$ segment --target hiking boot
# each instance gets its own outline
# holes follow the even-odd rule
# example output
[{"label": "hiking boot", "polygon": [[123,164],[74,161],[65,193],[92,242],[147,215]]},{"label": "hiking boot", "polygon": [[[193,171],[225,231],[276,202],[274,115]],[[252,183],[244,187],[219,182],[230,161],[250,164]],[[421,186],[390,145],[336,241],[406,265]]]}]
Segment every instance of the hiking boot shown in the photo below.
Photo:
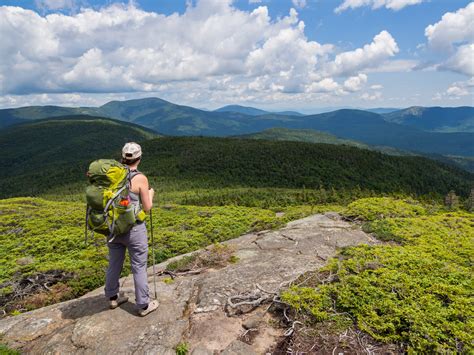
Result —
[{"label": "hiking boot", "polygon": [[158,308],[159,304],[157,300],[152,300],[148,305],[146,309],[140,309],[138,310],[138,314],[143,317],[152,312]]},{"label": "hiking boot", "polygon": [[122,295],[118,295],[116,299],[110,299],[109,301],[109,305],[110,309],[114,309],[118,307],[120,305],[128,301],[128,297]]}]

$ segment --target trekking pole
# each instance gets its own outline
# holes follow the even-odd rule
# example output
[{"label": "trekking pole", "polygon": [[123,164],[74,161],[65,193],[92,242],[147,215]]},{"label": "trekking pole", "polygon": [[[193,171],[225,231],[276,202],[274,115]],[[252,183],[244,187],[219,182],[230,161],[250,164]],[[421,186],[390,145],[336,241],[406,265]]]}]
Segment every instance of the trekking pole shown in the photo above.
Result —
[{"label": "trekking pole", "polygon": [[89,207],[86,203],[86,210],[85,227],[85,232],[84,230],[85,236],[85,243],[84,243],[86,248],[87,248],[88,240],[88,229],[89,211]]},{"label": "trekking pole", "polygon": [[150,211],[150,226],[151,232],[152,252],[152,259],[153,267],[152,265],[153,275],[154,291],[154,295],[155,301],[157,298],[156,281],[155,262],[155,257],[154,242],[153,223],[153,213],[151,208]]}]

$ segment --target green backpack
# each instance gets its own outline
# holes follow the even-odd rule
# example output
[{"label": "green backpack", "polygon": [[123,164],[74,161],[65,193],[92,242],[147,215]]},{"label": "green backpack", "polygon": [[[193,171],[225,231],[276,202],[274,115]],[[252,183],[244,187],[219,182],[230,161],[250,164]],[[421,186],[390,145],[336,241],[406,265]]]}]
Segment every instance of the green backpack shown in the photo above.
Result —
[{"label": "green backpack", "polygon": [[128,167],[114,160],[108,159],[101,159],[92,162],[89,167],[87,174],[90,184],[86,189],[87,210],[86,215],[86,244],[88,230],[108,236],[108,240],[111,241],[118,235],[129,231],[137,221],[145,221],[146,215],[139,204],[131,202],[129,195],[130,182],[133,177],[140,173],[135,171],[131,171]]}]

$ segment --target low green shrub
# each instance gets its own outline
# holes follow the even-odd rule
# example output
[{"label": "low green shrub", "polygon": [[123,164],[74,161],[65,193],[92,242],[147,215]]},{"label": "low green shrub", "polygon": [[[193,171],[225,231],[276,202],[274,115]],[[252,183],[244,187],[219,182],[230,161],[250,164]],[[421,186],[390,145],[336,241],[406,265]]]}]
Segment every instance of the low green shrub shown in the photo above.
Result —
[{"label": "low green shrub", "polygon": [[315,320],[320,321],[329,319],[330,314],[326,311],[331,307],[331,299],[326,290],[309,287],[302,287],[294,286],[282,293],[281,297],[283,301],[292,306],[295,310],[307,312],[313,316]]},{"label": "low green shrub", "polygon": [[352,219],[356,218],[362,220],[371,221],[382,218],[397,217],[409,217],[425,215],[427,214],[426,209],[417,200],[407,199],[401,200],[388,197],[373,197],[367,198],[360,199],[349,204],[343,214],[345,216]]},{"label": "low green shrub", "polygon": [[3,355],[20,355],[20,352],[16,350],[12,349],[7,346],[3,344],[0,344],[0,354]]},{"label": "low green shrub", "polygon": [[439,212],[434,215],[424,215],[422,210],[415,204],[397,201],[385,201],[371,209],[360,206],[368,206],[369,200],[353,203],[352,210],[358,209],[356,216],[372,220],[367,227],[382,239],[398,241],[402,244],[384,244],[373,246],[364,245],[343,249],[337,258],[331,259],[327,266],[319,271],[322,275],[333,275],[332,282],[293,287],[283,292],[282,298],[295,309],[310,316],[315,320],[323,320],[337,313],[346,312],[355,320],[355,325],[379,341],[404,344],[411,353],[445,353],[456,352],[469,353],[474,351],[474,307],[474,283],[472,263],[474,252],[474,214],[465,212]]},{"label": "low green shrub", "polygon": [[184,355],[188,354],[189,350],[188,344],[183,342],[178,344],[175,349],[176,355]]},{"label": "low green shrub", "polygon": [[166,270],[171,271],[183,271],[188,270],[188,266],[189,267],[196,261],[197,257],[197,253],[193,253],[193,254],[187,256],[183,256],[183,257],[178,259],[167,264],[166,269]]}]

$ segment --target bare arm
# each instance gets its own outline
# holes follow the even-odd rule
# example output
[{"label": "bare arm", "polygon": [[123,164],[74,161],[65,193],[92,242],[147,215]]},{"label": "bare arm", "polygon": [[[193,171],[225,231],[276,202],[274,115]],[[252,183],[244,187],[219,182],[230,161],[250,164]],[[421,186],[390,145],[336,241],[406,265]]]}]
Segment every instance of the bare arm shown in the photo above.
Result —
[{"label": "bare arm", "polygon": [[141,174],[136,176],[133,180],[133,184],[139,188],[139,194],[143,209],[146,212],[150,211],[153,205],[154,190],[149,188],[149,185],[148,180],[145,175]]}]

